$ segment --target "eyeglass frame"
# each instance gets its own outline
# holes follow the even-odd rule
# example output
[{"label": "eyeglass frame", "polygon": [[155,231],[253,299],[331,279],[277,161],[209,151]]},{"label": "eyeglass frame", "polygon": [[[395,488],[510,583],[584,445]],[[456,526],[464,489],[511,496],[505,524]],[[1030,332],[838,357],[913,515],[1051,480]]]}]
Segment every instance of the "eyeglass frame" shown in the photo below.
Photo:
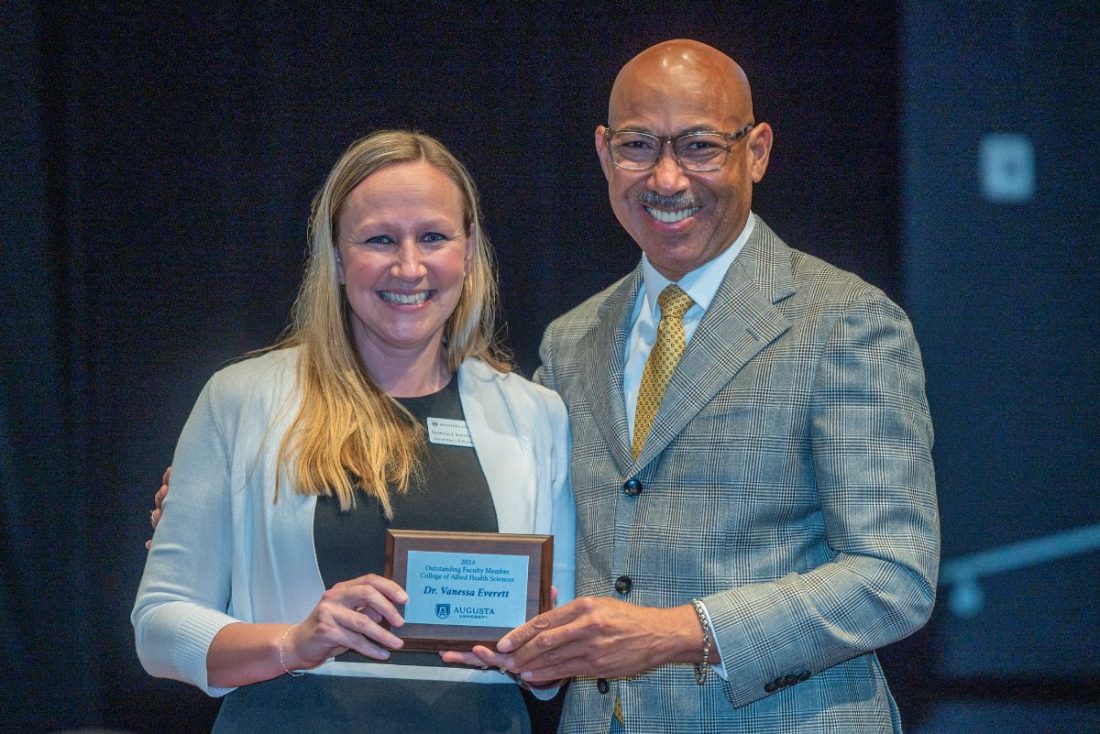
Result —
[{"label": "eyeglass frame", "polygon": [[[607,126],[604,130],[604,138],[607,145],[609,158],[615,167],[628,172],[643,172],[651,170],[659,164],[666,144],[670,146],[675,160],[682,170],[695,173],[710,173],[722,169],[728,159],[728,155],[734,144],[748,135],[757,125],[756,121],[747,123],[736,131],[726,132],[711,130],[693,130],[671,136],[661,136],[642,130],[635,130],[627,128],[615,130]],[[713,168],[703,169],[692,169],[685,166],[677,151],[676,142],[682,139],[702,135],[718,135],[728,140],[728,144],[724,147],[725,155],[720,165]],[[616,134],[625,132],[643,135],[656,139],[660,144],[657,157],[652,164],[644,168],[628,168],[619,164],[615,157],[611,143],[611,138]]]}]

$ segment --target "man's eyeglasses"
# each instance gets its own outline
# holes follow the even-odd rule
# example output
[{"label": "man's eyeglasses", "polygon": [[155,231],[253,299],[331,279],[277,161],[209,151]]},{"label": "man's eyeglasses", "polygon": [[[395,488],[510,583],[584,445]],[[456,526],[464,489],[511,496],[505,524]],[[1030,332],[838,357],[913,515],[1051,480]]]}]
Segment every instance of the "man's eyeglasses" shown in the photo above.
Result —
[{"label": "man's eyeglasses", "polygon": [[605,129],[604,135],[613,164],[618,168],[631,171],[646,171],[657,165],[665,143],[669,144],[678,163],[684,170],[694,172],[712,172],[722,168],[733,145],[751,131],[756,123],[748,123],[736,131],[728,133],[709,131],[686,132],[676,136],[659,136],[642,131]]}]

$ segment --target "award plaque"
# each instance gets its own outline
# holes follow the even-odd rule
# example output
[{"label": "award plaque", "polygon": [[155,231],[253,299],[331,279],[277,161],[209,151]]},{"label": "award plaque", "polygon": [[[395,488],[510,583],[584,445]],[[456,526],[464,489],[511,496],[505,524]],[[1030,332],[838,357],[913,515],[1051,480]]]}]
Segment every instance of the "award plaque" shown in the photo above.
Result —
[{"label": "award plaque", "polygon": [[470,650],[475,645],[493,646],[504,634],[549,608],[552,577],[553,538],[549,535],[399,530],[387,530],[385,575],[402,586],[408,594],[408,603],[397,606],[405,621],[404,625],[390,630],[403,640],[405,650]]}]

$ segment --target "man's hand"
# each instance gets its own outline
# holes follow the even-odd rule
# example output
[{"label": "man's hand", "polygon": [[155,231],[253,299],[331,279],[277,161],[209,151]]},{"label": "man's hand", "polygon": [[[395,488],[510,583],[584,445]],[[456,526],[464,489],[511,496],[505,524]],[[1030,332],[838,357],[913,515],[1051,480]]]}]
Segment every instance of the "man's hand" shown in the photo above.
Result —
[{"label": "man's hand", "polygon": [[[162,484],[154,496],[154,508],[150,514],[150,522],[154,531],[161,518],[163,510],[163,502],[169,490],[169,482],[171,471],[171,465],[165,471],[162,477]],[[151,538],[146,541],[145,546],[148,551],[151,548],[152,540]]]},{"label": "man's hand", "polygon": [[[512,661],[512,657],[487,647],[479,645],[475,645],[470,652],[456,651],[441,651],[440,655],[444,662],[455,664],[462,664],[474,667],[489,668],[494,667],[510,672],[508,666]],[[558,589],[552,585],[550,590],[551,602],[551,608],[557,607]],[[561,683],[561,681],[553,681],[552,686]]]},{"label": "man's hand", "polygon": [[581,675],[604,677],[631,676],[671,662],[698,662],[702,649],[702,631],[696,614],[691,604],[668,609],[643,607],[609,598],[583,597],[542,614],[505,635],[497,645],[497,651],[509,655],[505,668],[520,674],[525,681],[539,682]]}]

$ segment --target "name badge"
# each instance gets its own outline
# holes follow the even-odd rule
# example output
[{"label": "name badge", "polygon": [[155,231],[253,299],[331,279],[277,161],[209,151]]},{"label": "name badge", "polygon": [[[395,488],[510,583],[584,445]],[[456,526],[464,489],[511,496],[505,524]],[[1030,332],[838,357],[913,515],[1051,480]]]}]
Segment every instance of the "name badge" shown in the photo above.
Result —
[{"label": "name badge", "polygon": [[462,420],[428,417],[427,422],[429,441],[434,444],[464,447],[473,447],[467,423]]}]

